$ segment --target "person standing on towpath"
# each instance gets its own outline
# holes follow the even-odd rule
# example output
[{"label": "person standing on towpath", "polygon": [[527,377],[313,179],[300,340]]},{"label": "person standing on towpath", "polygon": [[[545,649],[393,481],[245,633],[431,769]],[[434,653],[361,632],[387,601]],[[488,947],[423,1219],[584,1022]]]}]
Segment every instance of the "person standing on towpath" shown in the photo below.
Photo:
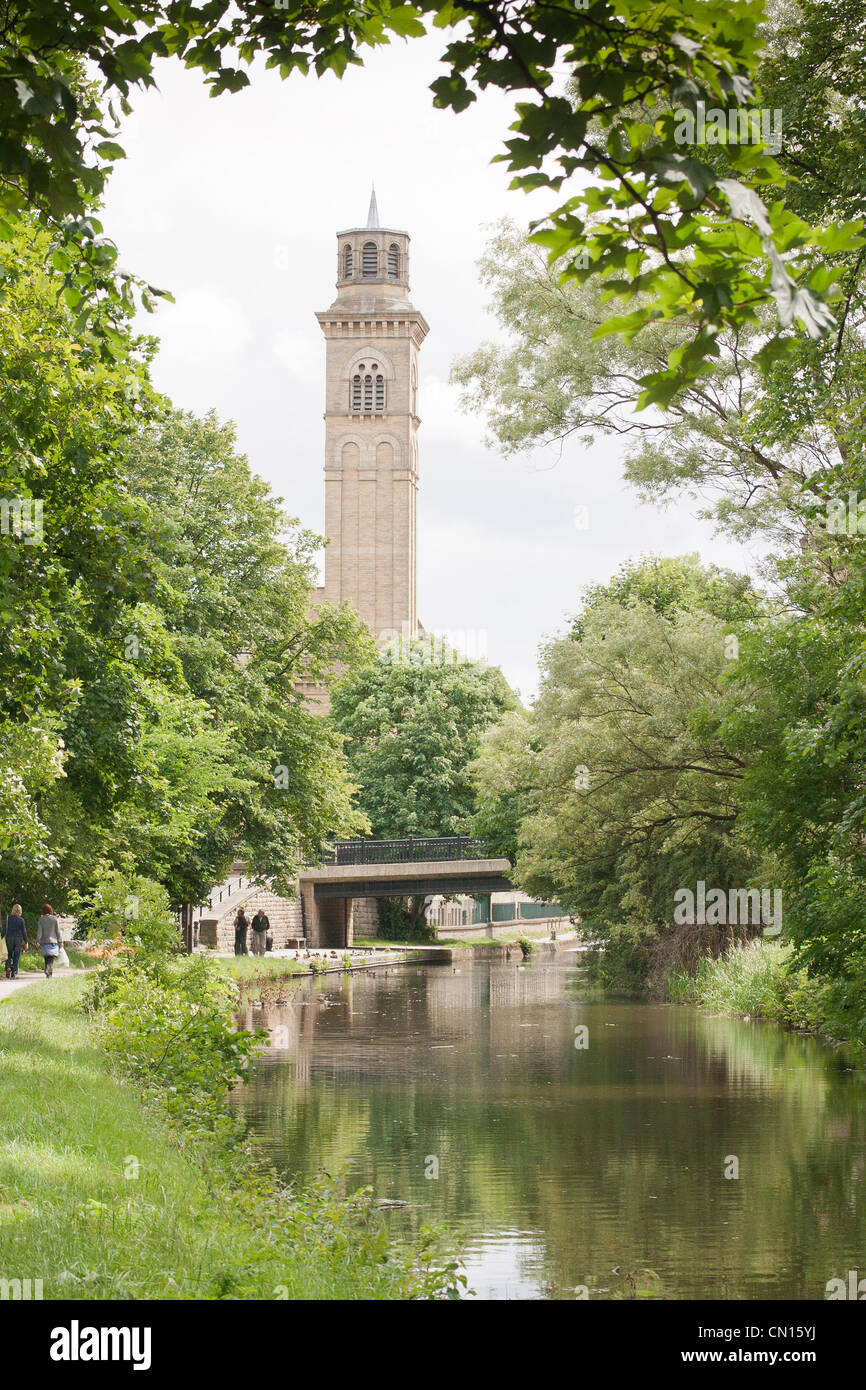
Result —
[{"label": "person standing on towpath", "polygon": [[236,956],[248,954],[247,945],[247,935],[249,923],[242,906],[238,911],[234,924],[235,932],[235,938],[234,951]]}]

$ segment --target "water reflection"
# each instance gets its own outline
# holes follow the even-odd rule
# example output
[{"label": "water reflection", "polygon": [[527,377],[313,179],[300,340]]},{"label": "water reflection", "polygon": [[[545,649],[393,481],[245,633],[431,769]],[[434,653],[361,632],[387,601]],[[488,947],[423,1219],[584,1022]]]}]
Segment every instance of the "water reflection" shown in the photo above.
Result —
[{"label": "water reflection", "polygon": [[[560,963],[512,963],[408,968],[334,977],[293,985],[289,1004],[249,1010],[245,1023],[271,1029],[274,1046],[236,1097],[237,1106],[284,1172],[300,1178],[319,1169],[346,1170],[353,1185],[371,1184],[379,1196],[410,1203],[389,1215],[396,1228],[440,1221],[465,1231],[470,1284],[485,1298],[573,1297],[582,1285],[594,1296],[619,1297],[631,1290],[625,1276],[636,1270],[653,1270],[653,1287],[666,1298],[822,1298],[827,1280],[866,1265],[863,1195],[866,1137],[863,1073],[847,1071],[824,1045],[770,1026],[703,1016],[684,1008],[596,1000],[586,994],[576,968]],[[577,1027],[588,1029],[588,1047],[575,1047]],[[735,1158],[740,1177],[725,1178]]]}]

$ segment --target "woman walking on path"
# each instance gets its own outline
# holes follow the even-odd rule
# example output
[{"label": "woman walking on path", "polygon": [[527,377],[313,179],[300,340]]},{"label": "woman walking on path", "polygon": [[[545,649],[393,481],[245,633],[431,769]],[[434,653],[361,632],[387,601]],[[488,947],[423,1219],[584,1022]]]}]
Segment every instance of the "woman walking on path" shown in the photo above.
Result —
[{"label": "woman walking on path", "polygon": [[248,955],[247,944],[247,931],[249,923],[242,907],[238,911],[235,922],[235,940],[234,951],[236,956],[244,955]]},{"label": "woman walking on path", "polygon": [[43,956],[44,964],[44,971],[47,979],[52,976],[54,960],[58,955],[62,946],[62,940],[58,920],[50,904],[45,903],[37,925],[37,944]]},{"label": "woman walking on path", "polygon": [[2,933],[7,945],[7,957],[5,974],[7,979],[14,979],[18,977],[21,948],[29,944],[25,925],[20,904],[14,904],[8,916]]}]

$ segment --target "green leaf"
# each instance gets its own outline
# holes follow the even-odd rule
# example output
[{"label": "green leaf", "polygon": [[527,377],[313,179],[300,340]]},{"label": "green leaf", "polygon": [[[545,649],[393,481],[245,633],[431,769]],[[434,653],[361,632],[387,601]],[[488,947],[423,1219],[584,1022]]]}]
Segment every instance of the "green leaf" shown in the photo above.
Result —
[{"label": "green leaf", "polygon": [[109,140],[105,140],[98,143],[95,147],[98,153],[104,158],[111,161],[122,159],[126,157],[125,149],[117,143]]}]

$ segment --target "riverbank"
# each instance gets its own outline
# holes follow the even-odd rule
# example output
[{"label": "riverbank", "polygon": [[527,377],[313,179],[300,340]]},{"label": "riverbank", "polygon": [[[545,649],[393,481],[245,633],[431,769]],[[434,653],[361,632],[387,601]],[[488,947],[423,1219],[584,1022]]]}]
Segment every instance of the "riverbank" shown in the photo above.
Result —
[{"label": "riverbank", "polygon": [[409,963],[449,963],[469,956],[482,961],[506,960],[516,953],[525,959],[534,954],[546,955],[573,948],[578,933],[571,931],[554,939],[517,935],[496,938],[446,939],[429,942],[392,942],[383,938],[363,939],[349,949],[287,950],[260,957],[213,954],[213,958],[222,971],[236,979],[245,995],[259,987],[291,978],[332,973],[344,973]]},{"label": "riverbank", "polygon": [[671,972],[666,979],[666,998],[672,1002],[691,1004],[735,1017],[768,1019],[798,1031],[813,1033],[837,1045],[843,1045],[862,1056],[866,1047],[857,1033],[858,1020],[831,981],[819,981],[809,977],[804,969],[792,966],[792,947],[783,943],[757,939],[718,958],[703,957],[698,962],[696,973]]},{"label": "riverbank", "polygon": [[565,949],[573,949],[579,933],[572,930],[560,934],[553,938],[546,936],[530,936],[524,933],[518,933],[495,937],[451,938],[443,937],[430,942],[389,942],[381,938],[365,939],[358,943],[363,948],[381,950],[388,947],[397,952],[407,953],[410,958],[432,961],[438,958],[444,960],[470,955],[486,960],[505,959],[517,949],[526,958],[534,953],[549,954]]},{"label": "riverbank", "polygon": [[172,1126],[109,1063],[80,1007],[85,980],[66,978],[23,989],[0,1005],[0,1042],[4,1058],[4,1120],[0,1156],[4,1178],[0,1215],[0,1277],[41,1279],[44,1299],[399,1299],[423,1297],[433,1285],[426,1280],[423,1249],[390,1243],[371,1197],[344,1197],[324,1179],[301,1193],[245,1170],[242,1152],[224,1152]]},{"label": "riverbank", "polygon": [[343,973],[402,963],[407,957],[405,948],[388,944],[371,949],[344,948],[338,951],[323,948],[315,950],[285,950],[258,957],[208,953],[221,971],[235,979],[244,992],[256,986],[295,977],[307,977],[330,973]]}]

